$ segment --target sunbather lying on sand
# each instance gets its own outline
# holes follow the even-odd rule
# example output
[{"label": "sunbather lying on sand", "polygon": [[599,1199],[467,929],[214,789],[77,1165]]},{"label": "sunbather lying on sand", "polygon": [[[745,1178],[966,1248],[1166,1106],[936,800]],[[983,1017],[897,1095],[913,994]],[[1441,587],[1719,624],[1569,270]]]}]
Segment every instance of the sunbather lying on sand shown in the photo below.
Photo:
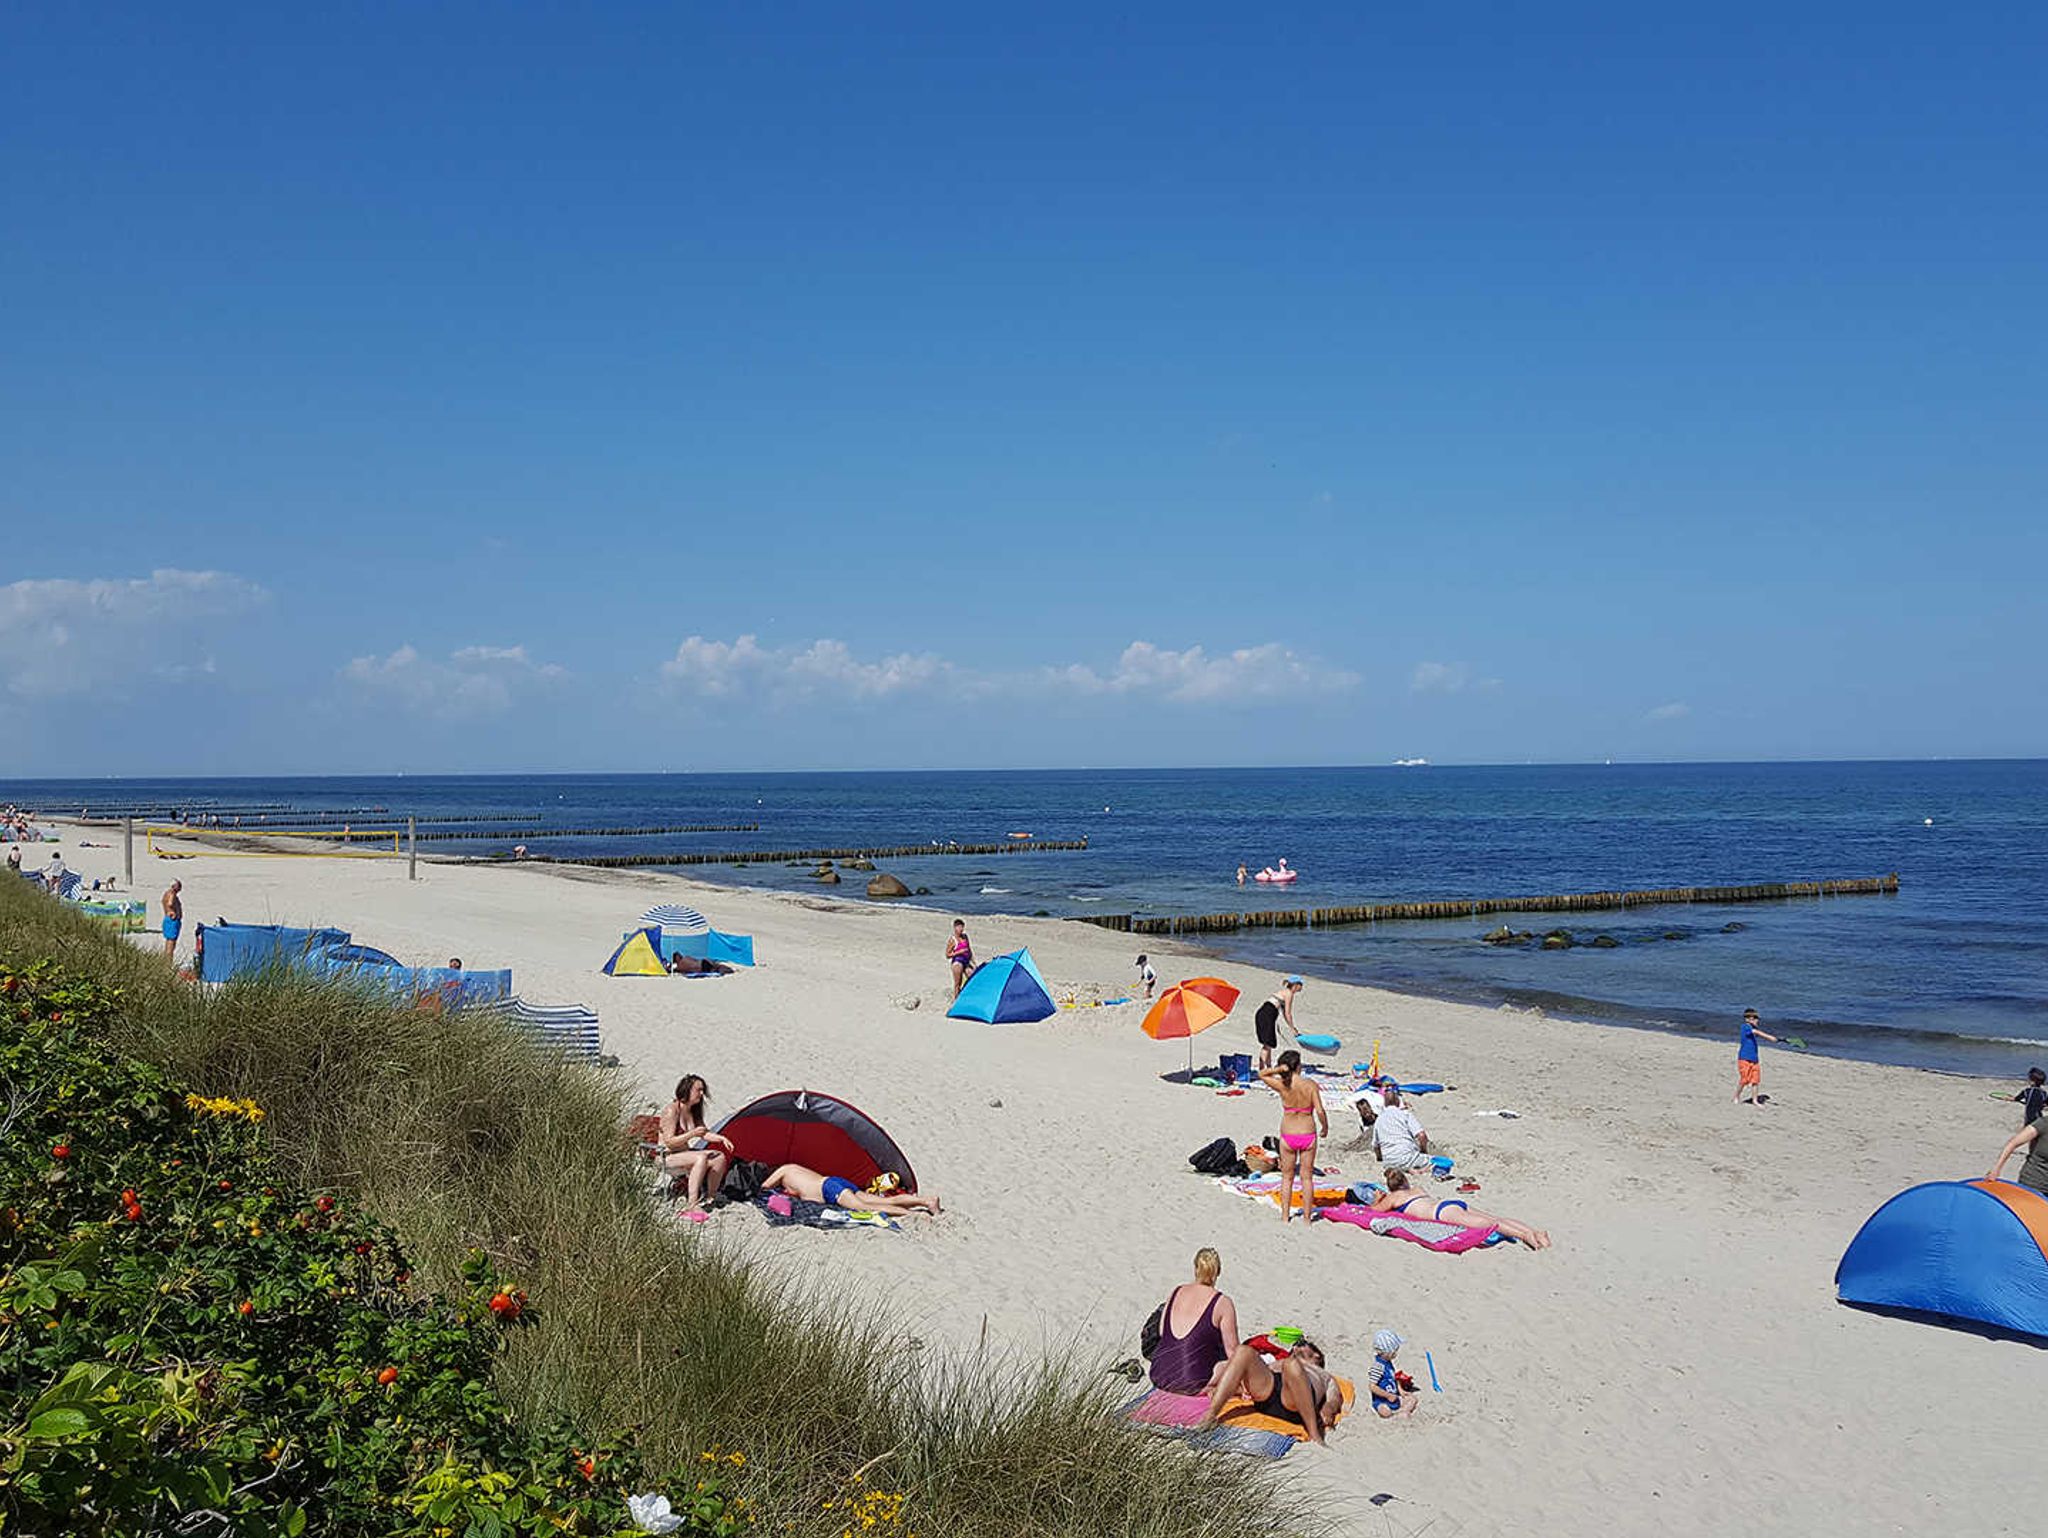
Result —
[{"label": "sunbather lying on sand", "polygon": [[1342,1391],[1326,1368],[1323,1353],[1314,1343],[1303,1340],[1281,1362],[1278,1370],[1267,1367],[1258,1350],[1249,1344],[1240,1345],[1223,1368],[1210,1394],[1208,1412],[1202,1425],[1212,1425],[1240,1392],[1251,1395],[1256,1412],[1300,1423],[1313,1443],[1325,1446],[1324,1426],[1342,1410]]},{"label": "sunbather lying on sand", "polygon": [[786,1164],[775,1169],[763,1182],[763,1190],[785,1192],[794,1197],[851,1211],[900,1216],[911,1212],[924,1211],[936,1215],[941,1209],[937,1196],[915,1193],[881,1195],[866,1191],[852,1182],[836,1176],[825,1176],[802,1165]]},{"label": "sunbather lying on sand", "polygon": [[1439,1200],[1430,1193],[1413,1189],[1406,1173],[1396,1170],[1387,1173],[1388,1190],[1373,1200],[1373,1211],[1476,1228],[1493,1228],[1536,1249],[1549,1247],[1551,1242],[1548,1233],[1515,1220],[1481,1211],[1458,1199]]}]

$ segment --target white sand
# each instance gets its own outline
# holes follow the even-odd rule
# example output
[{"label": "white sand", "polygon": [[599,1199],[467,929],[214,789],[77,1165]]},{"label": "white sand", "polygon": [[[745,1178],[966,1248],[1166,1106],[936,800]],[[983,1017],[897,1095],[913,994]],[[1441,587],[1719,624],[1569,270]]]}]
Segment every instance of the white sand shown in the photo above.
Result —
[{"label": "white sand", "polygon": [[[1323,1343],[1340,1373],[1364,1369],[1375,1328],[1397,1327],[1426,1397],[1411,1424],[1352,1418],[1324,1451],[1297,1449],[1286,1472],[1326,1487],[1356,1533],[2000,1533],[2038,1527],[2040,1441],[2031,1429],[2048,1358],[2026,1345],[1857,1312],[1833,1301],[1832,1268],[1864,1217],[1910,1183],[1980,1175],[2017,1120],[1975,1081],[1766,1050],[1767,1109],[1732,1106],[1734,1046],[1413,998],[1311,980],[1297,1011],[1302,1028],[1341,1035],[1347,1061],[1379,1037],[1391,1068],[1458,1087],[1418,1102],[1425,1124],[1483,1186],[1477,1203],[1550,1229],[1556,1247],[1443,1256],[1341,1225],[1295,1225],[1188,1172],[1185,1154],[1219,1134],[1244,1142],[1277,1130],[1277,1102],[1161,1083],[1185,1049],[1143,1037],[1137,1007],[1067,1011],[1040,1025],[994,1028],[945,1019],[944,914],[718,888],[663,875],[423,864],[416,884],[400,862],[200,857],[170,864],[138,855],[138,892],[185,880],[188,936],[199,919],[336,924],[410,962],[514,967],[517,990],[535,1002],[588,1002],[650,1108],[684,1070],[705,1073],[722,1110],[782,1086],[828,1088],[865,1108],[895,1135],[948,1212],[895,1234],[768,1231],[752,1210],[724,1210],[707,1228],[713,1240],[769,1247],[832,1286],[865,1285],[880,1312],[938,1346],[1132,1356],[1140,1321],[1210,1243],[1247,1326],[1298,1324]],[[755,934],[761,966],[718,982],[603,977],[597,968],[640,911],[663,898],[700,905],[720,928]],[[969,926],[981,958],[1028,943],[1056,993],[1077,984],[1125,992],[1137,947],[1127,938],[1066,921],[981,917]],[[1250,1049],[1250,1012],[1276,979],[1226,965],[1247,996],[1232,1020],[1198,1039],[1200,1054]],[[72,833],[65,856],[89,877],[119,870],[119,850],[78,850]],[[1340,1119],[1332,1157],[1350,1179],[1374,1173]],[[1219,969],[1147,940],[1164,979]],[[1445,1392],[1428,1394],[1423,1348],[1433,1351]],[[1512,1122],[1472,1114],[1503,1105],[1523,1113]]]}]

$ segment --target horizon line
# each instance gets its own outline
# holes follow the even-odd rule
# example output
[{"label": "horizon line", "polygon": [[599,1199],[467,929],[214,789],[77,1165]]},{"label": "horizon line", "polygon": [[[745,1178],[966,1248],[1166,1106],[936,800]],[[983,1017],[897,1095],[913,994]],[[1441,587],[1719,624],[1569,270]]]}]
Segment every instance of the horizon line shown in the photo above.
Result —
[{"label": "horizon line", "polygon": [[1006,774],[1320,772],[1372,770],[1491,769],[1591,767],[1652,768],[1928,764],[2027,764],[2048,762],[2048,754],[1905,757],[1638,759],[1425,760],[1419,763],[1393,761],[1305,763],[1174,765],[1141,763],[1050,765],[1023,767],[969,766],[876,766],[786,769],[751,767],[724,769],[459,770],[384,770],[331,773],[299,771],[217,774],[200,773],[52,774],[0,777],[0,787],[14,785],[197,781],[455,779],[575,779],[625,777],[703,778],[745,776],[824,776],[870,774]]}]

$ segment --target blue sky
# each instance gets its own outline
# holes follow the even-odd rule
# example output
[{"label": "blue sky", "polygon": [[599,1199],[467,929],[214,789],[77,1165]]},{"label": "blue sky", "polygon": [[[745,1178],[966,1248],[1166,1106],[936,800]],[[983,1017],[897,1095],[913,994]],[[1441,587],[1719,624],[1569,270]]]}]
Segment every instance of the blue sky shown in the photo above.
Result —
[{"label": "blue sky", "polygon": [[10,122],[1,143],[0,774],[788,768],[2048,754],[2041,667],[2048,132],[2040,6],[1620,6],[983,8],[798,6],[15,8],[0,76]]}]

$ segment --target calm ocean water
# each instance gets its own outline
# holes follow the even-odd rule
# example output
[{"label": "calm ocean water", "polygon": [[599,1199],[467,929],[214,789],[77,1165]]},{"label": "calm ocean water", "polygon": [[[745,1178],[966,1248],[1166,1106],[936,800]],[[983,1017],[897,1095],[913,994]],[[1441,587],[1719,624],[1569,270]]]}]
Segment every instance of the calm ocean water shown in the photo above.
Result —
[{"label": "calm ocean water", "polygon": [[[1967,1072],[2012,1075],[2048,1057],[2048,761],[1997,762],[1412,768],[0,782],[0,795],[56,811],[160,798],[195,805],[284,801],[301,810],[383,805],[397,818],[501,814],[519,828],[759,821],[760,831],[632,840],[524,838],[532,853],[597,854],[1001,840],[1011,830],[1091,841],[1087,852],[891,859],[882,863],[949,913],[1193,913],[1405,899],[1901,874],[1898,896],[1514,919],[1516,927],[1614,936],[1620,949],[1500,950],[1475,938],[1501,919],[1239,934],[1212,942],[1233,961],[1487,1003],[1507,1003],[1627,1025],[1728,1034],[1744,1005],[1755,1004],[1775,1031],[1804,1036],[1814,1051]],[[711,879],[774,887],[808,886],[800,873],[770,865],[693,871]],[[1234,883],[1240,861],[1256,869],[1283,856],[1304,875],[1280,893]],[[502,851],[509,838],[423,845],[436,853]],[[981,928],[978,949],[1001,948],[1002,935]],[[393,818],[355,815],[358,828]]]}]

